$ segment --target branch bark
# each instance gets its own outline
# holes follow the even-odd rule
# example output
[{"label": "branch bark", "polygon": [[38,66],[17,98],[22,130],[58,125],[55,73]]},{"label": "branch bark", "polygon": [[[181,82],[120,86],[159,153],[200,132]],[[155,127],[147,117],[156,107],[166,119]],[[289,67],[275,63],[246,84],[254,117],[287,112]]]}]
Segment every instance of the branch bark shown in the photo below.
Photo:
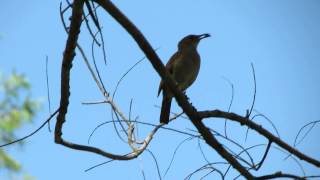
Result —
[{"label": "branch bark", "polygon": [[[219,153],[226,161],[242,175],[248,179],[254,179],[255,177],[230,153],[225,149],[204,124],[202,121],[205,118],[213,117],[226,118],[238,122],[242,125],[246,125],[250,128],[255,130],[259,133],[289,152],[306,161],[320,168],[320,162],[300,152],[284,142],[259,125],[253,122],[247,117],[243,117],[237,114],[224,112],[219,110],[198,112],[188,101],[187,97],[178,89],[174,81],[166,70],[160,59],[152,47],[140,31],[115,5],[109,0],[95,0],[98,4],[110,14],[133,38],[149,60],[153,67],[170,89],[174,95],[179,105],[185,112],[204,139],[206,143]],[[84,0],[75,0],[72,7],[73,8],[69,33],[63,57],[61,73],[61,95],[59,112],[55,129],[55,142],[73,149],[86,151],[95,153],[117,160],[127,160],[135,158],[141,154],[151,140],[152,136],[146,138],[146,140],[140,148],[136,149],[136,147],[132,146],[133,152],[125,155],[115,155],[94,147],[77,144],[67,141],[62,138],[62,128],[68,108],[70,92],[70,72],[75,54],[75,50],[81,25],[83,12]],[[153,134],[157,131],[160,126],[152,130]]]},{"label": "branch bark", "polygon": [[218,110],[214,110],[210,111],[203,111],[199,112],[199,115],[202,119],[207,118],[226,118],[232,121],[234,121],[240,123],[241,125],[245,125],[250,128],[261,134],[261,135],[265,137],[269,140],[275,143],[300,159],[308,162],[318,167],[320,167],[320,161],[317,160],[311,157],[306,155],[298,150],[294,148],[271,133],[260,125],[252,121],[248,118],[239,115],[234,113],[226,112]]},{"label": "branch bark", "polygon": [[186,96],[178,89],[174,81],[166,70],[163,64],[158,56],[152,47],[137,27],[109,0],[95,0],[98,4],[110,14],[133,38],[149,60],[152,65],[164,81],[168,86],[174,95],[179,105],[189,117],[194,125],[202,136],[208,145],[209,145],[214,149],[236,169],[245,177],[248,179],[253,179],[254,177],[251,173],[236,160],[218,141],[212,134],[208,128],[202,123],[197,111],[188,101]]},{"label": "branch bark", "polygon": [[[132,152],[124,155],[120,155],[109,153],[105,151],[95,147],[78,144],[67,141],[62,138],[62,128],[65,121],[65,116],[67,112],[69,103],[70,89],[70,73],[72,65],[72,62],[75,56],[75,49],[77,46],[88,66],[88,62],[81,47],[77,43],[81,25],[83,12],[84,0],[75,0],[72,6],[72,13],[70,26],[70,30],[68,31],[63,19],[63,17],[61,17],[65,28],[68,34],[68,38],[63,56],[63,60],[61,70],[61,93],[59,113],[57,117],[57,120],[55,128],[55,142],[64,146],[68,147],[72,149],[90,152],[95,153],[114,160],[128,160],[133,159],[139,156],[146,148],[151,141],[154,135],[161,126],[161,125],[156,126],[148,135],[142,143],[140,147],[134,148]],[[107,94],[102,87],[99,87],[108,100],[110,104],[112,104],[113,108],[117,109],[115,105]],[[93,72],[93,77],[95,77]]]},{"label": "branch bark", "polygon": [[61,138],[62,134],[62,128],[63,124],[65,121],[65,116],[68,110],[70,91],[70,71],[72,66],[72,62],[74,58],[75,54],[75,50],[81,25],[82,19],[84,0],[75,0],[73,4],[73,8],[72,12],[70,29],[64,53],[63,52],[63,57],[61,71],[61,89],[60,96],[61,94],[60,102],[59,115],[58,113],[55,129],[55,142],[58,143],[62,143],[63,139]]}]

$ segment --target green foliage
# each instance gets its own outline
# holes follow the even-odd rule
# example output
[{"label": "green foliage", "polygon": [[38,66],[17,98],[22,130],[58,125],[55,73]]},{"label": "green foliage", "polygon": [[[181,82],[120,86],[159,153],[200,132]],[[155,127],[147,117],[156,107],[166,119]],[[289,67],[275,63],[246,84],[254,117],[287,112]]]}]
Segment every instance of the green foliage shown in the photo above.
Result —
[{"label": "green foliage", "polygon": [[[14,72],[9,76],[7,77],[0,73],[0,144],[4,144],[12,141],[16,139],[15,131],[27,123],[31,123],[36,113],[39,109],[41,104],[39,100],[32,99],[31,94],[30,88],[31,88],[30,84],[27,80],[23,74],[18,74]],[[2,149],[0,149],[0,170],[6,169],[10,172],[20,172],[21,168],[20,164],[11,157]],[[21,141],[19,144],[21,145]]]}]

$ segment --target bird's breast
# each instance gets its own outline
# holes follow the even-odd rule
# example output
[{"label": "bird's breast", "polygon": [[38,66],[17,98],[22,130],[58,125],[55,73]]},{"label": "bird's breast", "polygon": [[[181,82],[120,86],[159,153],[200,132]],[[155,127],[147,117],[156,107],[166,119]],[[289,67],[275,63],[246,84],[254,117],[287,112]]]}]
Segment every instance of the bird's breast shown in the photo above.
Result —
[{"label": "bird's breast", "polygon": [[178,84],[178,87],[183,91],[189,87],[195,80],[199,72],[200,66],[200,58],[199,54],[195,51],[194,52],[190,52],[182,53],[182,55],[180,59],[176,63],[174,68],[173,77]]}]

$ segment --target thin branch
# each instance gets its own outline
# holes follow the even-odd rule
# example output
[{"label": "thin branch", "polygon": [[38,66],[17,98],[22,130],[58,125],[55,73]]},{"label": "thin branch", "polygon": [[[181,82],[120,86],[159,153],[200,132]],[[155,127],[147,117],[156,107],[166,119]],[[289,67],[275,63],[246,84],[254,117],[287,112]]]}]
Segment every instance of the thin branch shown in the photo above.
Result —
[{"label": "thin branch", "polygon": [[263,156],[261,160],[257,165],[255,168],[256,172],[257,171],[260,169],[264,162],[267,156],[271,146],[272,142],[270,141],[269,140],[267,147]]},{"label": "thin branch", "polygon": [[252,104],[250,109],[249,112],[246,117],[249,118],[252,112],[256,99],[256,86],[257,88],[256,84],[256,80],[255,71],[253,63],[251,63],[252,73],[253,73],[254,85],[254,94]]},{"label": "thin branch", "polygon": [[[60,2],[59,11],[60,9],[60,19],[62,23],[63,27],[67,34],[68,34],[69,30],[67,29],[69,29],[66,24],[64,19],[63,14],[67,11],[62,10],[62,2]],[[68,5],[68,7],[71,7],[71,5]],[[64,9],[66,10],[69,8]]]},{"label": "thin branch", "polygon": [[194,138],[196,137],[189,137],[185,139],[179,143],[175,149],[169,164],[165,171],[163,178],[164,177],[165,177],[170,169],[174,160],[176,154],[178,150],[184,143],[193,139]]},{"label": "thin branch", "polygon": [[155,156],[155,155],[152,153],[153,152],[148,149],[146,149],[147,153],[148,151],[149,153],[153,159],[153,160],[155,163],[157,171],[158,176],[160,180],[162,179],[161,176],[159,167],[158,162]]},{"label": "thin branch", "polygon": [[305,180],[313,178],[319,178],[320,176],[299,176],[291,174],[286,173],[282,173],[281,171],[277,172],[276,172],[272,174],[262,176],[255,178],[258,180],[277,179],[275,178],[289,178],[297,180]]},{"label": "thin branch", "polygon": [[[130,71],[131,73],[131,69],[132,70],[146,58],[144,57],[142,58],[129,68],[121,77],[118,81],[114,91],[112,95],[112,99],[115,99],[115,96],[119,86],[122,81],[126,76]],[[130,124],[129,121],[125,123],[127,123],[128,126]],[[123,130],[123,127],[120,122],[120,124],[122,127]],[[130,120],[130,118],[128,119]]]},{"label": "thin branch", "polygon": [[[238,154],[233,152],[234,155],[235,153],[235,157],[245,163],[250,166],[252,166],[253,163],[254,165],[253,159],[250,154],[249,152],[248,154],[247,148],[245,148],[241,145],[235,141],[229,138],[224,136],[218,132],[212,129],[209,129],[216,134],[214,135],[221,138],[222,138],[238,147],[242,150],[239,154],[238,152]],[[240,156],[244,151],[246,155],[247,155],[251,162],[251,164],[245,160]],[[226,146],[223,147],[226,147],[226,149],[230,149],[229,151],[230,151],[232,150]]]},{"label": "thin branch", "polygon": [[275,131],[275,133],[276,133],[278,138],[282,138],[280,136],[280,134],[278,130],[272,120],[265,115],[261,113],[256,110],[253,110],[258,113],[260,113],[255,115],[251,118],[252,122],[254,119],[254,118],[258,117],[262,117],[268,121],[271,125],[272,127]]},{"label": "thin branch", "polygon": [[[320,123],[320,120],[316,120],[318,121],[313,121],[309,123],[308,123],[301,128],[295,138],[294,142],[294,146],[296,146],[301,143],[304,139],[309,133],[317,123]],[[303,129],[307,127],[308,126],[310,125],[312,126],[306,131],[306,132],[303,136],[300,141],[297,142],[299,136]]]},{"label": "thin branch", "polygon": [[[91,52],[92,58],[96,73],[98,77],[102,87],[106,93],[106,89],[101,77],[100,72],[97,66],[95,57],[94,52],[94,41],[93,39],[91,46]],[[98,31],[95,35],[96,38],[97,33],[99,33]]]},{"label": "thin branch", "polygon": [[206,156],[202,148],[200,138],[198,140],[198,146],[202,156],[207,163],[210,164],[210,162]]},{"label": "thin branch", "polygon": [[[64,146],[68,147],[72,149],[90,152],[98,154],[109,158],[121,160],[126,160],[136,158],[142,151],[133,152],[126,155],[118,155],[109,153],[102,150],[98,148],[73,143],[67,141],[62,138],[62,127],[65,121],[65,117],[68,109],[70,92],[70,72],[75,54],[75,49],[77,45],[78,36],[80,32],[80,28],[82,20],[84,0],[75,0],[72,7],[72,11],[71,22],[65,49],[62,62],[61,75],[61,91],[60,106],[56,124],[55,129],[55,142]],[[146,142],[142,145],[142,148],[146,148],[146,147],[150,141]],[[62,18],[63,23],[65,28],[66,27],[64,22]]]},{"label": "thin branch", "polygon": [[[198,137],[200,136],[196,135],[183,131],[175,129],[162,126],[159,128],[162,129],[174,132],[181,134],[186,135],[193,137]],[[96,126],[89,136],[88,140],[88,144],[90,144],[91,139],[94,133],[101,127],[108,124],[112,123],[112,121],[107,121],[105,122],[104,122]],[[149,126],[155,127],[159,126],[159,125],[146,122],[139,121],[135,121],[136,123]]]},{"label": "thin branch", "polygon": [[[251,63],[252,73],[253,73],[254,85],[254,92],[253,99],[250,110],[248,112],[247,110],[247,114],[246,117],[249,118],[251,114],[255,103],[256,95],[256,81],[255,70],[253,64],[254,63]],[[245,137],[245,141],[246,141],[248,136],[249,128],[247,128]]]},{"label": "thin branch", "polygon": [[[120,115],[122,119],[126,120],[126,119],[124,115],[116,105],[113,101],[109,94],[106,90],[103,84],[96,65],[95,66],[96,70],[98,74],[98,79],[95,74],[95,73],[88,60],[83,50],[79,44],[77,44],[77,47],[81,54],[86,65],[89,70],[92,77],[96,83],[101,92],[105,97],[107,99],[106,102],[110,104],[112,109],[112,117],[113,119],[113,114],[114,112],[116,116],[118,120],[119,119],[118,114]],[[119,138],[124,142],[127,142],[122,137],[120,134],[120,133],[116,127],[115,128],[116,132]],[[121,124],[123,132],[125,132],[127,137],[127,134],[124,127]],[[124,121],[126,122],[128,121]]]},{"label": "thin branch", "polygon": [[[107,161],[106,161],[93,166],[85,170],[85,172],[87,172],[101,166],[109,163],[115,160],[112,159]],[[128,155],[127,153],[126,155]]]},{"label": "thin branch", "polygon": [[21,138],[5,144],[0,145],[0,148],[16,143],[24,140],[34,135],[35,134],[49,122],[59,111],[59,109],[57,109],[54,113],[50,115],[48,119],[41,124],[40,127],[35,130],[29,134]]},{"label": "thin branch", "polygon": [[89,21],[85,15],[84,17],[85,23],[89,33],[90,34],[92,38],[94,43],[95,43],[99,46],[101,46],[100,42],[97,40],[95,35],[92,30],[90,26]]},{"label": "thin branch", "polygon": [[91,11],[93,15],[91,16],[96,25],[97,29],[98,27],[98,32],[100,36],[102,47],[103,59],[105,64],[107,63],[106,58],[106,53],[105,46],[104,37],[102,33],[102,28],[99,24],[99,19],[96,11],[98,7],[100,7],[99,5],[96,7],[94,2],[92,0],[91,2],[93,9],[93,13],[91,9]]},{"label": "thin branch", "polygon": [[206,164],[199,168],[194,171],[188,175],[185,179],[185,180],[190,179],[191,179],[192,176],[197,173],[203,170],[211,169],[218,173],[220,175],[221,179],[224,179],[225,177],[223,173],[218,169],[213,167],[213,165],[226,165],[229,163],[223,162],[214,162],[216,163],[212,163]]},{"label": "thin branch", "polygon": [[[46,56],[46,82],[47,94],[48,106],[49,114],[51,114],[51,107],[50,92],[49,81],[48,66],[48,56]],[[50,121],[48,121],[48,131],[51,132],[50,123]]]},{"label": "thin branch", "polygon": [[[291,160],[292,160],[297,164],[301,171],[304,176],[306,175],[306,173],[304,169],[304,168],[301,163],[297,158],[293,156],[289,156]],[[273,146],[271,147],[287,155],[290,155],[288,152],[277,146]],[[284,158],[283,160],[285,161],[288,160]]]},{"label": "thin branch", "polygon": [[101,31],[99,22],[96,15],[97,14],[94,14],[91,6],[89,1],[85,1],[85,4],[88,10],[89,14],[93,21],[96,27],[100,32],[100,29]]},{"label": "thin branch", "polygon": [[[212,129],[209,130],[214,133],[214,135],[220,138],[222,138],[228,142],[229,142],[238,147],[242,150],[241,152],[237,154],[238,153],[233,152],[231,149],[226,146],[224,146],[225,148],[234,154],[236,158],[240,160],[250,166],[253,166],[254,162],[253,163],[253,159],[250,154],[250,153],[247,152],[248,149],[251,149],[249,148],[245,148],[241,145],[235,141],[229,138],[224,136],[220,133]],[[240,156],[244,151],[250,160],[251,162],[251,164],[249,163]],[[194,130],[190,130],[190,131],[195,132]]]},{"label": "thin branch", "polygon": [[205,141],[209,145],[214,149],[236,169],[245,177],[249,179],[253,179],[255,177],[243,167],[228,151],[226,151],[220,143],[211,133],[207,127],[202,123],[198,113],[196,109],[189,103],[187,98],[178,88],[176,84],[165,68],[163,64],[158,56],[152,47],[140,31],[110,0],[94,0],[104,9],[125,29],[133,38],[137,43],[140,48],[145,54],[148,59],[154,68],[158,73],[169,88],[173,94],[179,105],[189,117],[194,125],[201,134]]},{"label": "thin branch", "polygon": [[[228,81],[228,83],[231,87],[231,98],[228,108],[228,110],[226,111],[230,112],[231,107],[233,103],[234,97],[234,86],[232,82],[228,79],[224,77],[223,78],[227,83]],[[227,119],[225,119],[224,129],[225,137],[229,137],[227,135]]]},{"label": "thin branch", "polygon": [[317,160],[303,153],[291,146],[274,135],[260,125],[259,125],[247,118],[234,113],[225,112],[220,110],[214,110],[210,111],[203,111],[199,112],[199,116],[202,118],[216,117],[217,118],[227,118],[232,121],[240,123],[240,125],[244,125],[249,127],[268,139],[269,140],[275,143],[290,153],[294,154],[296,156],[300,159],[308,162],[318,167],[320,167],[320,161]]}]

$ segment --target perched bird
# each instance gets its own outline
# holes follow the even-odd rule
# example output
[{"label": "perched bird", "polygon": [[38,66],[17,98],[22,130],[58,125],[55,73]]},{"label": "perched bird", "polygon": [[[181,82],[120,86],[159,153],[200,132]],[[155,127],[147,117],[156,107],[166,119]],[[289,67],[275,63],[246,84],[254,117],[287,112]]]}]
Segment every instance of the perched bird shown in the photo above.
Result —
[{"label": "perched bird", "polygon": [[[172,77],[176,82],[179,89],[184,92],[195,80],[198,74],[200,67],[200,57],[197,51],[197,47],[200,41],[201,40],[211,36],[208,34],[203,34],[199,35],[189,35],[183,38],[178,44],[178,51],[172,56],[168,62],[165,67]],[[160,123],[168,124],[172,99],[173,95],[163,81],[161,80],[159,87],[158,94],[159,95],[162,90],[163,92],[163,97],[160,118]]]}]

